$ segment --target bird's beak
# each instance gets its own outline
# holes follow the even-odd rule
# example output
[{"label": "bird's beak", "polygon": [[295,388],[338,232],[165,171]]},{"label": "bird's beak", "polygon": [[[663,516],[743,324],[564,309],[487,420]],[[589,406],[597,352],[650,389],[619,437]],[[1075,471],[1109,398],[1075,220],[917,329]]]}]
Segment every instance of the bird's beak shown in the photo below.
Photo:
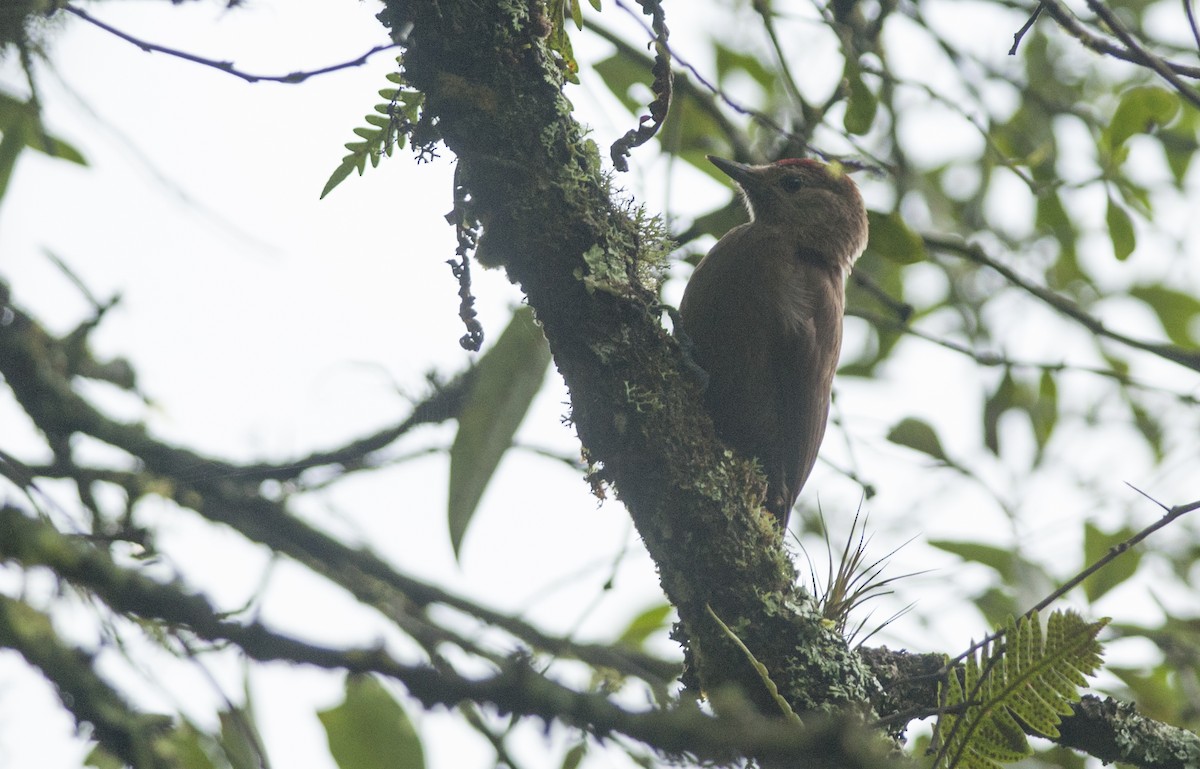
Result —
[{"label": "bird's beak", "polygon": [[755,177],[755,167],[750,165],[740,163],[712,155],[706,155],[707,159],[720,170],[741,186]]}]

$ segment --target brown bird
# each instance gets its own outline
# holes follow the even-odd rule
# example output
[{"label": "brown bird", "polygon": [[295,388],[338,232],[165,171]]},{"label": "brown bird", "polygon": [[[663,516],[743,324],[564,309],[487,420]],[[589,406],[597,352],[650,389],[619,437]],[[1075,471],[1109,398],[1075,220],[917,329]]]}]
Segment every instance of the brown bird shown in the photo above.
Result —
[{"label": "brown bird", "polygon": [[867,243],[867,214],[856,186],[841,169],[810,159],[785,159],[769,165],[747,165],[709,155],[709,160],[739,185],[751,220],[727,232],[699,264],[689,280],[680,307],[682,329],[691,342],[694,361],[709,374],[704,398],[719,437],[740,454],[758,459],[768,481],[766,507],[785,529],[791,509],[813,467],[826,428],[832,384],[841,346],[845,278]]}]

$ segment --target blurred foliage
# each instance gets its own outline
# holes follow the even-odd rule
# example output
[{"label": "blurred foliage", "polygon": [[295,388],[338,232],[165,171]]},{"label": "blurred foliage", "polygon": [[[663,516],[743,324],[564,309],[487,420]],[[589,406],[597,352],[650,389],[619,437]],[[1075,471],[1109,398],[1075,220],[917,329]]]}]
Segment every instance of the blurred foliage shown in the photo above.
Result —
[{"label": "blurred foliage", "polygon": [[81,153],[65,140],[50,134],[42,123],[38,105],[31,99],[20,99],[10,94],[0,92],[0,200],[4,196],[18,158],[24,149],[32,149],[50,156],[86,166],[86,161]]},{"label": "blurred foliage", "polygon": [[542,387],[550,360],[550,351],[529,307],[522,307],[515,312],[509,326],[476,365],[470,389],[458,420],[459,426],[450,453],[450,469],[448,519],[451,543],[456,557],[461,557],[462,542],[478,504],[501,459],[513,444],[513,439],[534,397]]},{"label": "blurred foliage", "polygon": [[331,753],[340,769],[422,769],[426,766],[423,747],[417,733],[400,703],[374,678],[367,676],[346,678],[345,697],[341,704],[317,714],[327,735]]}]

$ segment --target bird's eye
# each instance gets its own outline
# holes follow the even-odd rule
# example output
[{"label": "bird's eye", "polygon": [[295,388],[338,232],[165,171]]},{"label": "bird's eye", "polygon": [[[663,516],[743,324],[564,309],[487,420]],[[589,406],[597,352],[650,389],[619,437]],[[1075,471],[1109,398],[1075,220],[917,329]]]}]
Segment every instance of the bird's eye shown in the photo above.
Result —
[{"label": "bird's eye", "polygon": [[780,183],[782,188],[789,193],[793,193],[804,187],[802,180],[795,176],[785,176]]}]

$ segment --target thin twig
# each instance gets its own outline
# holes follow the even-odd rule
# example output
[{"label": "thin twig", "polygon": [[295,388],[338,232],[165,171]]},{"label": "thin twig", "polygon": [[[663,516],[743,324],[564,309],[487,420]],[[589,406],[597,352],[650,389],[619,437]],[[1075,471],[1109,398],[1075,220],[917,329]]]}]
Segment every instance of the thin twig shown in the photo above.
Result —
[{"label": "thin twig", "polygon": [[1197,21],[1192,4],[1192,0],[1182,0],[1183,7],[1188,20],[1190,29],[1197,45],[1197,49],[1200,50],[1200,27],[1198,27]]},{"label": "thin twig", "polygon": [[[988,149],[994,154],[998,163],[1016,176],[1036,195],[1044,185],[1034,179],[1021,162],[1010,157],[997,141],[994,133],[975,116],[958,100],[950,97],[943,91],[934,88],[927,84],[898,78],[891,71],[866,64],[861,71],[875,75],[885,82],[922,91],[929,98],[956,113],[976,130]],[[983,101],[978,92],[974,93],[976,103],[982,105]],[[948,56],[952,56],[951,51],[944,48]]]},{"label": "thin twig", "polygon": [[1200,351],[1190,350],[1169,344],[1149,342],[1130,337],[1110,329],[1099,320],[1086,312],[1073,301],[1022,277],[1014,270],[992,258],[978,244],[970,243],[955,237],[938,235],[923,235],[922,239],[928,248],[961,256],[981,265],[991,268],[1011,283],[1041,300],[1062,314],[1078,322],[1093,334],[1105,337],[1130,347],[1150,353],[1196,371],[1200,371]]},{"label": "thin twig", "polygon": [[[1034,613],[1044,609],[1125,552],[1140,543],[1152,534],[1174,522],[1184,515],[1200,508],[1200,500],[1185,504],[1168,507],[1132,485],[1127,483],[1130,488],[1153,502],[1167,513],[1153,523],[1111,548],[1101,557],[1068,580],[1024,613],[1022,618],[1028,618]],[[976,650],[1004,636],[1004,631],[1000,630],[971,645],[967,650],[947,663],[943,668],[943,672],[948,671]]]},{"label": "thin twig", "polygon": [[[1042,6],[1061,27],[1085,46],[1093,51],[1138,64],[1146,64],[1147,60],[1143,54],[1118,45],[1104,36],[1095,34],[1058,0],[1042,0]],[[1159,59],[1160,63],[1172,72],[1189,78],[1200,79],[1200,67],[1172,62]]]},{"label": "thin twig", "polygon": [[1186,514],[1200,508],[1200,501],[1175,506],[1169,508],[1131,484],[1125,483],[1132,489],[1156,504],[1167,513],[1158,520],[1127,539],[1109,549],[1103,556],[1062,585],[1029,610],[1025,616],[1045,608],[1116,558],[1154,533]]},{"label": "thin twig", "polygon": [[1124,387],[1167,395],[1188,406],[1200,405],[1200,397],[1188,393],[1165,389],[1160,385],[1138,380],[1117,370],[1066,362],[1044,362],[1015,359],[998,352],[977,349],[950,339],[937,336],[902,320],[898,320],[857,308],[851,307],[846,310],[847,316],[860,318],[877,327],[909,335],[967,357],[981,366],[1031,370],[1053,374],[1071,372],[1087,374],[1112,380]]},{"label": "thin twig", "polygon": [[356,59],[308,71],[298,71],[282,75],[256,75],[239,70],[233,62],[211,59],[142,40],[97,19],[82,9],[67,5],[62,9],[113,35],[134,45],[148,53],[158,52],[215,69],[237,77],[249,83],[270,82],[297,84],[305,81],[312,77],[364,65],[372,55],[382,51],[398,47],[397,44],[391,43],[374,47]]},{"label": "thin twig", "polygon": [[799,109],[801,116],[807,116],[811,109],[806,103],[787,63],[773,20],[772,11],[767,3],[757,2],[753,4],[755,10],[759,15],[770,40],[787,91]]},{"label": "thin twig", "polygon": [[1043,10],[1043,4],[1039,3],[1023,26],[1013,35],[1014,39],[1013,44],[1007,54],[1011,56],[1016,55],[1019,45],[1023,38],[1033,26]]},{"label": "thin twig", "polygon": [[1097,0],[1087,0],[1088,7],[1102,20],[1130,51],[1134,53],[1148,66],[1174,87],[1176,91],[1195,107],[1200,109],[1200,94],[1182,80],[1176,72],[1162,59],[1145,48],[1132,34],[1111,10]]}]

